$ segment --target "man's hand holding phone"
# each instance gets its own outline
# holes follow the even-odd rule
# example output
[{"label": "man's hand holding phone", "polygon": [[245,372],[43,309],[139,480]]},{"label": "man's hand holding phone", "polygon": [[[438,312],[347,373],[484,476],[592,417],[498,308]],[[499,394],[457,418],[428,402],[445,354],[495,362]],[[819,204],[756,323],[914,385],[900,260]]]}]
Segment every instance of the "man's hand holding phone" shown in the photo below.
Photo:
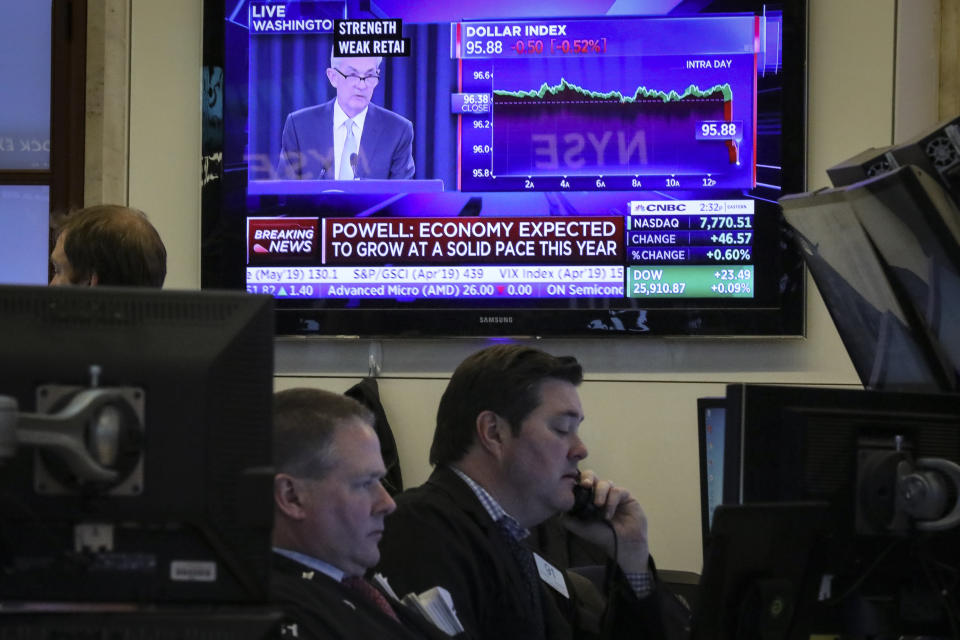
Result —
[{"label": "man's hand holding phone", "polygon": [[[649,549],[647,533],[647,519],[638,501],[625,489],[614,485],[609,481],[599,479],[592,471],[583,470],[575,494],[580,493],[580,504],[588,500],[592,492],[592,503],[596,509],[598,517],[585,519],[575,514],[571,517],[564,518],[564,524],[571,532],[604,548],[609,556],[617,555],[616,561],[625,573],[642,573],[648,571]],[[610,532],[611,527],[616,535],[616,543]],[[601,521],[606,520],[609,525]]]}]

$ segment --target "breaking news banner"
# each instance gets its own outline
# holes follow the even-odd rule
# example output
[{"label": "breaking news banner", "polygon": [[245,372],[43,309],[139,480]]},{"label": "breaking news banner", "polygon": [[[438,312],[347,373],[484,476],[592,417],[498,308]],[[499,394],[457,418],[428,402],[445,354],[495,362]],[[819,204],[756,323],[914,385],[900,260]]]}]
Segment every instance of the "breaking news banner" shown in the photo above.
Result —
[{"label": "breaking news banner", "polygon": [[247,263],[264,262],[276,263],[299,262],[312,259],[315,254],[318,217],[298,218],[256,217],[247,219]]},{"label": "breaking news banner", "polygon": [[337,57],[401,57],[410,55],[410,39],[402,36],[402,21],[398,19],[381,19],[347,20],[337,19],[334,25],[334,48]]}]

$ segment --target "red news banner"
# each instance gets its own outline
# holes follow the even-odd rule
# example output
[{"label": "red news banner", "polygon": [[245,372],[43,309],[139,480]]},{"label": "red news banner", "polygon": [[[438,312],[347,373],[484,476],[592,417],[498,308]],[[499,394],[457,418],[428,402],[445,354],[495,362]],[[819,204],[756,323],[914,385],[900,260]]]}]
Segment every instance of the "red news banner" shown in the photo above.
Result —
[{"label": "red news banner", "polygon": [[565,216],[561,217],[456,218],[404,218],[382,219],[332,218],[321,219],[321,263],[350,265],[382,263],[430,264],[507,263],[622,264],[624,259],[624,222],[621,216]]}]

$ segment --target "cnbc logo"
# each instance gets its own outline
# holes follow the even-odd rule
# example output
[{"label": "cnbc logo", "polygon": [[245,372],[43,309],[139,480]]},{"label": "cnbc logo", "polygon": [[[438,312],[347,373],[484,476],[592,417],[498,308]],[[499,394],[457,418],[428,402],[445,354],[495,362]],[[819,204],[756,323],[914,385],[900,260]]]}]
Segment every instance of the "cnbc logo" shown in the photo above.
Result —
[{"label": "cnbc logo", "polygon": [[632,201],[630,204],[632,214],[658,214],[681,213],[685,212],[687,208],[687,203],[675,201]]},{"label": "cnbc logo", "polygon": [[317,225],[318,218],[247,218],[247,263],[288,259],[312,258],[316,247]]}]

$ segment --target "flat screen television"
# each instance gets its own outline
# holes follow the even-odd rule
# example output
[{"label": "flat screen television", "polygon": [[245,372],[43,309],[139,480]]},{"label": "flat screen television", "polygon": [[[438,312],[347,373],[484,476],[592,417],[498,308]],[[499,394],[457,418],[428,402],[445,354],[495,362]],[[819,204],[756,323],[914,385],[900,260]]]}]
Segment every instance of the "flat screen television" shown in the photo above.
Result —
[{"label": "flat screen television", "polygon": [[[278,334],[377,335],[800,335],[803,331],[804,284],[802,258],[782,237],[778,197],[804,189],[806,3],[750,0],[532,0],[522,3],[499,0],[374,0],[296,1],[204,0],[202,286],[272,294],[276,300]],[[354,124],[340,124],[370,101]]]}]

